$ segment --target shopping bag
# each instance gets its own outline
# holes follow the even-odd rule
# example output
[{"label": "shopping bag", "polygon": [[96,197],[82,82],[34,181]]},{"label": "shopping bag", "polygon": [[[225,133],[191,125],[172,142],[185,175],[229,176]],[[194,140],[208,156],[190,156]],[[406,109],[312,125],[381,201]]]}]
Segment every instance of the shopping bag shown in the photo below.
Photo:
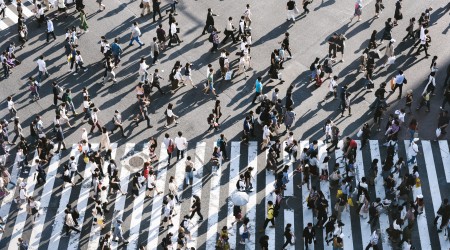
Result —
[{"label": "shopping bag", "polygon": [[337,192],[336,198],[341,198],[343,196],[343,192],[340,188]]},{"label": "shopping bag", "polygon": [[439,128],[437,128],[436,131],[436,137],[440,137],[441,133],[441,129]]},{"label": "shopping bag", "polygon": [[83,159],[86,164],[90,161],[89,160],[88,156],[85,156]]},{"label": "shopping bag", "polygon": [[231,80],[233,71],[231,70],[230,70],[226,72],[225,76],[225,80]]},{"label": "shopping bag", "polygon": [[396,57],[394,56],[390,57],[389,57],[387,61],[387,63],[388,65],[393,64],[395,63]]},{"label": "shopping bag", "polygon": [[393,78],[390,80],[390,84],[391,90],[394,90],[395,86],[395,78]]},{"label": "shopping bag", "polygon": [[348,198],[347,201],[349,205],[353,207],[354,206],[352,198]]},{"label": "shopping bag", "polygon": [[362,129],[360,129],[357,134],[357,137],[361,137],[363,133]]},{"label": "shopping bag", "polygon": [[421,182],[420,178],[416,178],[416,185],[415,183],[416,188],[422,187],[421,186]]}]

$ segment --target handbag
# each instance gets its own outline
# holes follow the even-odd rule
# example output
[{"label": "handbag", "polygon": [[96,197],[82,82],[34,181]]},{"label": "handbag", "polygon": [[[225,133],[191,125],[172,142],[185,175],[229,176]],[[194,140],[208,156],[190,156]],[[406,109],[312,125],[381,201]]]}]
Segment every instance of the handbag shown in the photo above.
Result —
[{"label": "handbag", "polygon": [[440,137],[441,133],[441,129],[439,128],[437,128],[436,131],[436,137]]},{"label": "handbag", "polygon": [[231,70],[229,71],[227,71],[225,75],[225,80],[231,80],[233,71]]},{"label": "handbag", "polygon": [[357,134],[357,137],[361,137],[363,133],[362,129],[360,129]]},{"label": "handbag", "polygon": [[394,90],[395,86],[395,78],[393,78],[390,80],[390,84],[391,90]]},{"label": "handbag", "polygon": [[353,200],[351,197],[347,199],[347,203],[351,206],[353,207],[354,205]]},{"label": "handbag", "polygon": [[90,161],[89,160],[88,156],[85,156],[83,159],[86,164]]},{"label": "handbag", "polygon": [[395,63],[396,57],[394,56],[390,57],[389,57],[387,61],[387,64],[390,65]]},{"label": "handbag", "polygon": [[421,182],[420,178],[417,177],[415,183],[416,188],[422,187],[421,186]]},{"label": "handbag", "polygon": [[171,153],[174,151],[174,145],[171,141],[167,149],[168,152]]}]

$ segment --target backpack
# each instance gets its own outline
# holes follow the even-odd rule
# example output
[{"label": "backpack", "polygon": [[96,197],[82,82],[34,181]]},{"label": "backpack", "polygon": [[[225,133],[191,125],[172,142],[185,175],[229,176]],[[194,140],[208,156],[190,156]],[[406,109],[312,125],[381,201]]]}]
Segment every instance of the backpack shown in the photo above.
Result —
[{"label": "backpack", "polygon": [[213,36],[212,32],[209,36],[208,41],[212,43],[213,41]]},{"label": "backpack", "polygon": [[239,190],[240,190],[241,186],[240,188],[241,185],[240,184],[241,180],[238,180],[236,183],[236,189]]},{"label": "backpack", "polygon": [[209,25],[207,29],[208,34],[209,33],[212,33],[213,31],[213,27],[214,29],[213,25]]},{"label": "backpack", "polygon": [[273,211],[273,216],[276,217],[279,215],[279,210],[277,209],[271,208],[268,210],[272,209]]},{"label": "backpack", "polygon": [[61,98],[63,102],[67,102],[68,100],[68,95],[69,94],[65,93],[61,96],[63,97]]},{"label": "backpack", "polygon": [[226,146],[226,142],[220,138],[219,138],[216,143],[219,148]]}]

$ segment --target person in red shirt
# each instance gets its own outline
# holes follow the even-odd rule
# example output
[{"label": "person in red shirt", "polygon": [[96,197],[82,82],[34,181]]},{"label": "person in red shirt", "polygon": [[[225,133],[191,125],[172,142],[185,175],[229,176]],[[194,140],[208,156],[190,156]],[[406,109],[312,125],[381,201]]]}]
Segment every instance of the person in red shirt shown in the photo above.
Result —
[{"label": "person in red shirt", "polygon": [[344,156],[348,159],[354,159],[356,156],[357,145],[356,141],[352,139],[349,137],[347,137],[345,143],[346,147],[345,148],[345,152]]}]

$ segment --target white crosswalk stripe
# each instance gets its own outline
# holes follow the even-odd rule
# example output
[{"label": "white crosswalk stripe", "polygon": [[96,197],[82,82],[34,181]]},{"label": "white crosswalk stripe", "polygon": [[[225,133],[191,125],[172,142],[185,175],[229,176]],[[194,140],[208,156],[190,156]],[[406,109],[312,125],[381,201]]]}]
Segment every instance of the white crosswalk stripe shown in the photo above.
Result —
[{"label": "white crosswalk stripe", "polygon": [[[196,222],[197,215],[193,218],[190,230],[194,240],[186,242],[188,247],[214,249],[221,229],[226,224],[230,233],[229,242],[231,249],[256,249],[258,237],[263,233],[258,233],[257,226],[262,227],[267,213],[267,201],[275,201],[274,188],[275,178],[274,173],[264,170],[268,151],[262,152],[258,151],[258,142],[250,141],[248,145],[233,141],[228,143],[230,160],[210,175],[211,169],[210,156],[215,144],[200,142],[186,152],[185,157],[191,155],[195,168],[192,189],[192,194],[202,198],[202,211],[206,225]],[[27,224],[31,219],[22,203],[23,210],[15,211],[10,198],[17,195],[17,188],[13,187],[9,190],[12,194],[2,200],[0,211],[0,216],[14,226],[0,234],[2,246],[6,249],[17,249],[17,239],[30,234],[28,241],[32,250],[44,247],[48,249],[59,249],[65,245],[69,249],[98,249],[100,237],[107,232],[92,224],[91,212],[88,210],[91,190],[91,167],[81,162],[79,167],[85,179],[82,184],[64,188],[55,187],[62,160],[56,154],[46,168],[47,178],[42,190],[42,195],[35,198],[40,201],[42,210],[55,202],[50,199],[58,199],[58,210],[48,215],[44,214],[37,218],[35,224]],[[186,158],[181,159],[170,168],[167,167],[167,151],[163,143],[160,148],[157,181],[157,189],[165,194],[169,192],[166,188],[171,175],[174,175],[179,189],[179,197],[184,200],[183,204],[175,206],[177,215],[172,217],[173,226],[168,231],[160,229],[163,195],[153,194],[151,212],[143,213],[146,191],[140,190],[139,196],[133,199],[131,194],[125,196],[119,193],[110,198],[112,202],[108,205],[113,213],[109,217],[112,228],[118,219],[129,221],[129,227],[124,228],[124,233],[129,235],[129,245],[126,249],[137,249],[142,243],[150,249],[158,246],[162,238],[169,232],[173,233],[173,248],[176,244],[178,229],[183,216],[190,213],[180,211],[181,207],[190,208],[193,202],[186,194],[191,187],[184,188],[184,168]],[[282,202],[283,222],[276,218],[276,228],[267,228],[265,232],[270,238],[269,248],[280,248],[285,240],[276,243],[275,239],[285,239],[276,235],[282,232],[289,222],[296,239],[294,246],[298,249],[303,249],[302,228],[295,227],[297,216],[302,216],[303,228],[310,222],[316,225],[317,221],[306,202],[309,192],[304,184],[299,192],[296,185],[300,183],[303,174],[292,174],[297,165],[288,159],[288,153],[283,150],[286,144],[282,143],[283,161],[279,168],[288,164],[289,181],[286,185],[286,194],[298,199],[298,204]],[[448,143],[443,141],[436,142],[423,141],[419,142],[421,153],[417,157],[425,164],[419,171],[422,183],[428,183],[419,187],[413,186],[412,193],[414,198],[425,190],[431,193],[431,197],[426,197],[425,211],[436,213],[448,188],[444,183],[448,183],[445,177],[438,174],[446,174]],[[246,241],[246,247],[239,245],[242,222],[234,224],[233,205],[230,198],[236,191],[236,184],[240,175],[248,167],[253,167],[253,192],[248,192],[249,202],[241,209],[250,220],[250,241]],[[368,243],[372,228],[367,222],[369,218],[363,218],[356,213],[358,203],[354,200],[355,206],[342,213],[343,231],[345,249],[352,249],[356,246],[364,248]],[[417,217],[415,229],[419,237],[411,239],[417,249],[449,249],[450,244],[443,232],[436,237],[432,225],[434,217],[425,216],[425,212]],[[126,161],[138,154],[148,155],[147,143],[142,147],[133,143],[118,145],[114,143],[112,147],[112,158],[120,159],[119,173],[122,192],[127,192],[132,176],[137,172],[125,166]],[[360,180],[368,171],[370,166],[363,164],[378,159],[378,169],[382,167],[381,151],[385,150],[379,141],[370,140],[366,149],[357,152],[355,179]],[[81,234],[72,233],[69,238],[61,238],[64,227],[64,210],[73,200],[80,214]],[[387,214],[382,213],[374,228],[381,228],[382,233],[379,246],[391,250],[391,244],[387,236],[386,230],[390,225],[390,219]],[[372,197],[386,198],[382,175],[375,177],[375,186],[369,186]],[[336,191],[330,191],[329,181],[319,181],[320,189],[329,201],[328,216],[335,211],[331,200]],[[343,153],[341,148],[330,155],[329,167],[339,162],[341,173],[346,171],[341,161]],[[33,195],[36,181],[34,178],[35,168],[34,164],[26,180],[28,195]],[[323,162],[327,145],[319,141],[318,155],[319,169],[326,168],[327,164]],[[19,177],[19,171],[15,162],[11,172],[13,182]],[[77,158],[81,155],[75,143],[69,155]],[[409,141],[398,142],[408,153],[403,158],[408,159]],[[309,145],[309,141],[303,140],[299,142],[299,152]],[[352,218],[359,218],[360,228],[352,228]],[[331,249],[325,242],[316,242],[318,248]],[[48,224],[52,226],[50,235],[42,234]],[[257,199],[258,191],[264,189],[262,201]],[[119,244],[113,242],[111,247],[118,250]],[[210,182],[209,190],[205,191],[203,186]],[[120,147],[124,155],[115,154]],[[322,234],[325,240],[325,234],[316,228],[316,233]],[[125,218],[123,212],[128,210],[129,217]],[[99,144],[92,144],[94,151]],[[18,215],[7,218],[9,213]],[[295,197],[295,193],[301,193],[301,197]],[[107,162],[102,168],[107,171]],[[201,238],[206,242],[200,242],[197,237]],[[435,236],[438,242],[431,241]],[[408,170],[412,173],[412,164]],[[27,234],[23,231],[28,230],[32,231]],[[143,232],[146,238],[140,238]],[[225,204],[224,209],[218,206]],[[343,147],[341,141],[338,146]]]},{"label": "white crosswalk stripe", "polygon": [[[12,26],[17,24],[18,20],[17,9],[16,11],[17,5],[16,1],[13,1],[12,3],[5,8],[5,18],[4,18],[0,20],[0,30],[4,30]],[[34,17],[34,13],[31,11],[32,5],[33,7],[32,3],[30,4],[26,3],[24,4],[23,2],[22,7],[22,11],[23,17],[27,19],[28,18]]]}]

